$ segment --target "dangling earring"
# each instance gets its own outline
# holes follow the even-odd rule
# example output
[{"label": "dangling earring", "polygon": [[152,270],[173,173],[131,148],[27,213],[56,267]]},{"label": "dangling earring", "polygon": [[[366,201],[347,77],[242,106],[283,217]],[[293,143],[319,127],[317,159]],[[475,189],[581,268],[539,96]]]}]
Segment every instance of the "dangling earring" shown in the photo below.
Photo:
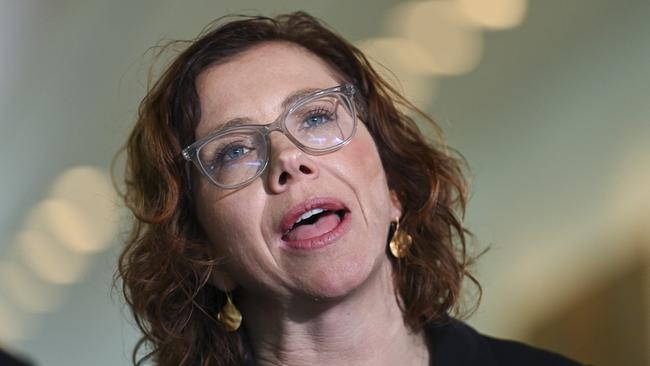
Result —
[{"label": "dangling earring", "polygon": [[403,231],[400,231],[399,224],[399,219],[396,219],[394,232],[389,244],[390,250],[392,254],[395,258],[403,258],[407,253],[413,242],[412,237],[407,233]]},{"label": "dangling earring", "polygon": [[219,312],[217,316],[217,320],[222,324],[226,331],[231,332],[238,330],[241,324],[242,320],[242,315],[233,303],[231,297],[230,292],[226,292],[227,301]]}]

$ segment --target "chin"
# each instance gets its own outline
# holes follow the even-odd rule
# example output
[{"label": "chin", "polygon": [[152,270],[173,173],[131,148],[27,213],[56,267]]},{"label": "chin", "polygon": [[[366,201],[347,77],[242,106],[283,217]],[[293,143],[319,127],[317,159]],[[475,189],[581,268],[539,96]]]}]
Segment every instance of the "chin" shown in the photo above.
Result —
[{"label": "chin", "polygon": [[[366,261],[353,261],[343,264],[334,265],[330,264],[312,269],[302,284],[303,289],[310,297],[325,301],[344,298],[351,294],[355,293],[369,284],[380,278],[380,271],[379,271],[381,260],[377,261],[368,261],[366,256]],[[385,258],[387,263],[389,259]]]}]

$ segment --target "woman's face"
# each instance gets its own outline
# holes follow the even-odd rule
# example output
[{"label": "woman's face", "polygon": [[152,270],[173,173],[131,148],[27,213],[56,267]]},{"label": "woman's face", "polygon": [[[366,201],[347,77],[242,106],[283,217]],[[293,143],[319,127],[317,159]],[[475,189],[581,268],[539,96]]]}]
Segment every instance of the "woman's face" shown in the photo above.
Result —
[{"label": "woman's face", "polygon": [[[388,264],[385,248],[390,221],[400,216],[400,207],[388,189],[385,174],[374,142],[363,123],[359,123],[355,135],[349,143],[335,152],[318,156],[309,155],[298,148],[281,132],[271,132],[271,156],[264,174],[245,187],[234,190],[220,189],[198,173],[193,178],[198,217],[217,253],[226,259],[218,269],[214,281],[222,290],[240,289],[247,292],[282,297],[301,295],[320,298],[341,297],[362,285],[378,274],[381,267]],[[205,71],[196,82],[203,116],[196,130],[196,139],[202,138],[231,119],[247,119],[252,124],[267,124],[275,120],[284,110],[283,101],[293,94],[304,89],[323,89],[341,84],[341,78],[317,56],[298,46],[288,43],[267,43],[255,47]],[[300,216],[310,211],[316,215],[295,225]]]}]

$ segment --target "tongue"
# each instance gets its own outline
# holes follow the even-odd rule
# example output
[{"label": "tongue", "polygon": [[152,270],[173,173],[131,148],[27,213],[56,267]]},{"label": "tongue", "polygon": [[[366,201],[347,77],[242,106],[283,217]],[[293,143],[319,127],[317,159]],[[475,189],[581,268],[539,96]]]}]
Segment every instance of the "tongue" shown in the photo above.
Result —
[{"label": "tongue", "polygon": [[291,230],[290,232],[285,235],[285,240],[292,241],[304,240],[318,237],[333,230],[341,221],[340,217],[334,212],[330,212],[321,215],[315,223],[307,225],[300,225]]}]

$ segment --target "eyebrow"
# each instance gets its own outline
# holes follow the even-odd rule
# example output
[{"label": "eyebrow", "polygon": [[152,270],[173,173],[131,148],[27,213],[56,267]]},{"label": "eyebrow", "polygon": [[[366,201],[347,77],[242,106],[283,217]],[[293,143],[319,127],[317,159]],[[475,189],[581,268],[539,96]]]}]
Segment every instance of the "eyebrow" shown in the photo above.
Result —
[{"label": "eyebrow", "polygon": [[[315,88],[305,88],[293,92],[284,99],[281,104],[283,113],[295,103],[306,96],[321,89]],[[229,120],[221,125],[217,128],[210,132],[208,135],[216,134],[231,128],[248,124],[252,124],[253,120],[247,117],[238,117]],[[267,123],[274,122],[271,121]]]}]

